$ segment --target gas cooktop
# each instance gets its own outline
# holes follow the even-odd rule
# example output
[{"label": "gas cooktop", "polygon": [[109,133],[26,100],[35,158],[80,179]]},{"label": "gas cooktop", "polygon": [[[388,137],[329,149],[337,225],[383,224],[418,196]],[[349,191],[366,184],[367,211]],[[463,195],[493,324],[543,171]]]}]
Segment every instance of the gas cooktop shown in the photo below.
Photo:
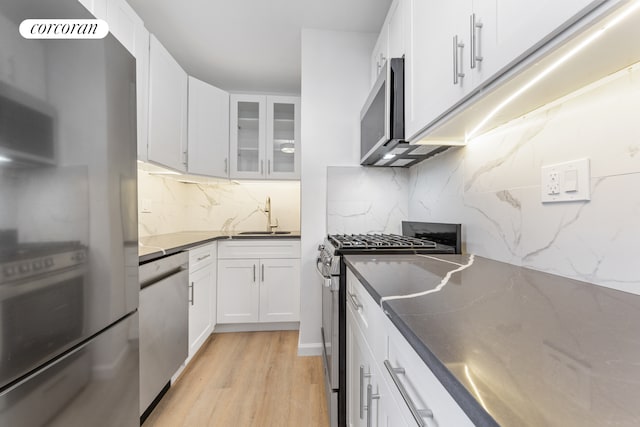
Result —
[{"label": "gas cooktop", "polygon": [[346,249],[350,248],[367,249],[367,248],[374,249],[411,249],[416,248],[421,249],[430,248],[434,248],[438,245],[430,240],[413,237],[390,234],[337,234],[327,236],[336,249]]}]

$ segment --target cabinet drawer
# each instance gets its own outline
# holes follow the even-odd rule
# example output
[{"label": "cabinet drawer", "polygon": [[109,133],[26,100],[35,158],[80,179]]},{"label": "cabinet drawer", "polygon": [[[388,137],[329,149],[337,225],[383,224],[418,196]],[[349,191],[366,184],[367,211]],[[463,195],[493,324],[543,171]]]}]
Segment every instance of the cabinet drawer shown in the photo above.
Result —
[{"label": "cabinet drawer", "polygon": [[375,302],[373,298],[356,277],[351,270],[347,270],[347,303],[354,311],[357,325],[366,337],[369,345],[377,362],[381,364],[386,355],[387,343],[387,339],[386,334],[382,333],[385,329],[385,316],[380,306]]},{"label": "cabinet drawer", "polygon": [[[389,338],[388,357],[381,365],[382,373],[396,401],[401,403],[400,411],[406,421],[415,423],[414,417],[409,409],[412,404],[416,410],[430,410],[434,416],[423,418],[428,426],[446,426],[473,427],[472,422],[408,342],[387,318],[387,330]],[[389,370],[395,370],[395,381]],[[406,392],[404,397],[401,389]],[[401,368],[404,372],[398,372]]]},{"label": "cabinet drawer", "polygon": [[218,255],[218,259],[246,259],[269,258],[300,258],[300,239],[262,239],[256,240],[242,239],[240,240],[227,240],[219,242]]},{"label": "cabinet drawer", "polygon": [[203,245],[195,248],[189,249],[189,268],[190,272],[194,272],[215,262],[216,260],[216,247],[217,243],[215,242],[209,244]]}]

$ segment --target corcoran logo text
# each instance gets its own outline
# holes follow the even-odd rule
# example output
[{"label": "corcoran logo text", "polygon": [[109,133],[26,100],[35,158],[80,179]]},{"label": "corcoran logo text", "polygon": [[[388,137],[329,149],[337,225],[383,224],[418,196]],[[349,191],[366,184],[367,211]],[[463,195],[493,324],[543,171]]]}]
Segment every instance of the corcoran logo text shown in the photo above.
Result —
[{"label": "corcoran logo text", "polygon": [[27,39],[100,39],[105,37],[109,31],[108,25],[104,20],[96,19],[27,19],[22,22],[19,27],[20,34]]}]

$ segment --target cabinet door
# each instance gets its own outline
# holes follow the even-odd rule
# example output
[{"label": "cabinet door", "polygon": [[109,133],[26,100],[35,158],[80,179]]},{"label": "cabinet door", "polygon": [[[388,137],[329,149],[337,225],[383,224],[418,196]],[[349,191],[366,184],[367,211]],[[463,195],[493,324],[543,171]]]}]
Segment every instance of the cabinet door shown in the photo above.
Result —
[{"label": "cabinet door", "polygon": [[388,52],[389,58],[399,58],[405,55],[405,27],[409,21],[410,18],[406,12],[408,0],[397,0],[392,4],[388,14]]},{"label": "cabinet door", "polygon": [[474,75],[474,86],[478,85],[536,45],[551,36],[567,22],[578,15],[604,2],[604,0],[568,0],[559,2],[551,0],[530,1],[524,0],[473,0],[473,11],[477,24],[481,24],[481,28],[476,28],[476,47],[477,53],[482,59],[477,65]]},{"label": "cabinet door", "polygon": [[187,75],[177,62],[152,34],[150,40],[150,71],[149,94],[149,109],[148,160],[180,171],[186,171],[187,159],[186,144],[187,122]]},{"label": "cabinet door", "polygon": [[97,18],[100,19],[106,19],[106,11],[107,9],[106,0],[79,0],[79,2]]},{"label": "cabinet door", "polygon": [[231,94],[230,99],[230,157],[231,163],[230,178],[237,178],[261,179],[265,177],[265,147],[266,125],[265,115],[266,111],[266,97],[262,96]]},{"label": "cabinet door", "polygon": [[217,303],[217,313],[218,323],[236,323],[259,322],[259,260],[218,260]]},{"label": "cabinet door", "polygon": [[212,264],[199,270],[194,273],[190,273],[189,282],[189,359],[193,357],[200,348],[211,332],[211,293],[213,289],[214,280]]},{"label": "cabinet door", "polygon": [[267,162],[266,170],[268,179],[299,179],[300,175],[300,97],[284,97],[268,96],[267,101],[267,136],[266,140]]},{"label": "cabinet door", "polygon": [[349,427],[366,426],[367,411],[366,408],[366,389],[370,382],[371,365],[370,361],[366,360],[366,353],[359,338],[358,329],[353,316],[353,309],[348,305],[347,312],[347,323],[346,327],[347,331],[347,420]]},{"label": "cabinet door", "polygon": [[300,259],[262,259],[260,263],[260,281],[261,285],[260,294],[260,322],[268,322],[299,321],[299,305]]},{"label": "cabinet door", "polygon": [[389,36],[389,30],[386,20],[382,27],[379,35],[371,55],[370,65],[371,71],[371,86],[374,85],[383,66],[386,62],[388,58]]},{"label": "cabinet door", "polygon": [[[460,100],[471,88],[471,80],[468,72],[464,72],[468,64],[468,49],[469,17],[471,13],[471,0],[453,0],[444,2],[436,0],[412,0],[406,5],[411,7],[411,23],[406,26],[408,33],[405,38],[409,40],[406,51],[405,66],[405,134],[408,139],[412,139],[423,128],[436,119]],[[462,75],[454,76],[454,61],[457,61],[457,70]],[[454,46],[455,36],[460,46]],[[455,77],[458,83],[453,83]]]},{"label": "cabinet door", "polygon": [[106,18],[110,31],[136,59],[136,88],[137,116],[138,160],[147,161],[148,123],[149,71],[149,33],[143,22],[125,0],[107,0],[106,7]]},{"label": "cabinet door", "polygon": [[188,173],[219,177],[228,177],[229,125],[229,96],[227,92],[189,76],[188,119]]}]

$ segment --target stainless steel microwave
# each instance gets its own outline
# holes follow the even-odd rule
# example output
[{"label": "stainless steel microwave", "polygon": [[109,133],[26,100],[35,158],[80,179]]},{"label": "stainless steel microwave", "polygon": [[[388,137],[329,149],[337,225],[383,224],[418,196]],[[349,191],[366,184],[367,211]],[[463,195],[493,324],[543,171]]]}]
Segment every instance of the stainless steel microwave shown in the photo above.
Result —
[{"label": "stainless steel microwave", "polygon": [[384,65],[362,109],[360,119],[361,165],[374,165],[380,160],[404,138],[404,58],[390,58]]},{"label": "stainless steel microwave", "polygon": [[56,164],[55,126],[55,111],[53,107],[46,103],[5,83],[0,82],[0,157],[3,163],[9,163],[17,165],[34,164]]},{"label": "stainless steel microwave", "polygon": [[405,140],[410,135],[405,135],[405,115],[404,58],[391,58],[383,67],[362,109],[360,119],[361,165],[368,166],[399,167],[409,167],[446,150],[449,146],[439,146],[411,144]]}]

